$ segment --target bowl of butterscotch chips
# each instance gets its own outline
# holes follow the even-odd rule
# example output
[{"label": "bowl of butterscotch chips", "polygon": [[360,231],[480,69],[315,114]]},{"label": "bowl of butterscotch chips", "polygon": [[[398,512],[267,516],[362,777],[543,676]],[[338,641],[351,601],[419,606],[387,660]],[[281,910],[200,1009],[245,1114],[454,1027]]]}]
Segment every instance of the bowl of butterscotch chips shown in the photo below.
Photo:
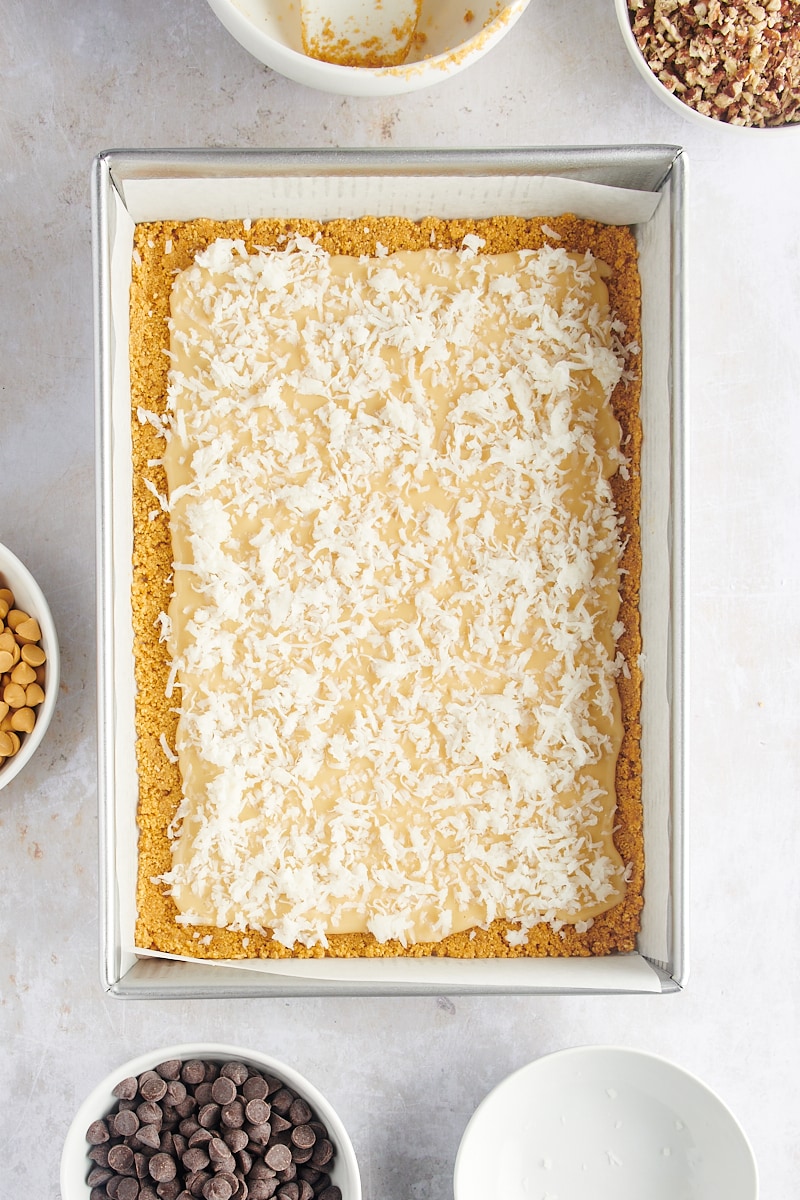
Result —
[{"label": "bowl of butterscotch chips", "polygon": [[59,687],[59,650],[55,625],[44,594],[30,571],[12,551],[0,543],[0,789],[8,785],[31,759],[42,741],[54,711]]},{"label": "bowl of butterscotch chips", "polygon": [[737,129],[754,130],[800,130],[800,4],[795,0],[628,0],[615,0],[618,22],[629,53],[643,78],[667,105],[691,119]]}]

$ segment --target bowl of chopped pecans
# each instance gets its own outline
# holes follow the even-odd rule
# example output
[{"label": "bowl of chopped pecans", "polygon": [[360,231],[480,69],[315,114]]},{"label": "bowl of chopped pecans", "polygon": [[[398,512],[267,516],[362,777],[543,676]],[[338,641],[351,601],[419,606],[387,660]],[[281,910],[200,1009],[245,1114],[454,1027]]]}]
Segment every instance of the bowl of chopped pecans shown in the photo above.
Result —
[{"label": "bowl of chopped pecans", "polygon": [[621,33],[633,61],[643,78],[669,107],[692,120],[740,130],[800,130],[800,4],[795,0],[737,0],[736,4],[719,0],[614,0]]},{"label": "bowl of chopped pecans", "polygon": [[56,630],[48,604],[38,584],[24,564],[4,545],[0,544],[0,790],[8,785],[32,757],[44,737],[55,707],[59,683],[59,654]]}]

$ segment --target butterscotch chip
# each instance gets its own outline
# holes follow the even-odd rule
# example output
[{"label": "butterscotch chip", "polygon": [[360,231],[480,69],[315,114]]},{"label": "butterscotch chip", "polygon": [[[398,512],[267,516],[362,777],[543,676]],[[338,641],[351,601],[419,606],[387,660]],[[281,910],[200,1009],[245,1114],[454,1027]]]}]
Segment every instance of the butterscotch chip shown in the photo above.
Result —
[{"label": "butterscotch chip", "polygon": [[43,665],[46,660],[46,655],[44,650],[39,646],[34,643],[25,643],[20,650],[22,661],[26,663],[35,669]]},{"label": "butterscotch chip", "polygon": [[12,714],[12,728],[17,732],[26,733],[30,733],[33,729],[35,725],[35,715],[31,707],[22,707],[15,710]]},{"label": "butterscotch chip", "polygon": [[19,623],[14,629],[15,636],[18,642],[23,643],[36,643],[41,639],[42,635],[38,622],[34,618],[28,617]]},{"label": "butterscotch chip", "polygon": [[10,672],[11,681],[19,684],[24,687],[35,681],[36,677],[35,670],[28,664],[23,661],[19,661]]},{"label": "butterscotch chip", "polygon": [[26,697],[25,690],[20,684],[14,683],[8,683],[3,690],[3,701],[12,709],[19,709],[26,705]]}]

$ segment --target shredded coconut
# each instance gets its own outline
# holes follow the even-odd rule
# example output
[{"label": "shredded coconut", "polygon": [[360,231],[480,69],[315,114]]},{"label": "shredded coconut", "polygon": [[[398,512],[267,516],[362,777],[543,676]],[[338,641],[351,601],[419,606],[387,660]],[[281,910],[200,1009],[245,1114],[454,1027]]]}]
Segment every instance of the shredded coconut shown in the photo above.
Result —
[{"label": "shredded coconut", "polygon": [[174,464],[169,505],[176,543],[175,600],[163,628],[172,652],[169,692],[180,692],[177,747],[185,782],[173,869],[164,876],[188,924],[201,920],[237,930],[271,928],[279,942],[325,946],[328,933],[357,919],[381,941],[445,937],[452,929],[507,918],[518,926],[506,936],[516,946],[537,922],[586,921],[586,910],[613,901],[621,871],[600,831],[610,799],[597,774],[615,751],[613,720],[617,658],[610,626],[618,586],[619,533],[608,478],[621,460],[606,402],[622,371],[608,314],[598,302],[598,264],[557,247],[518,252],[498,274],[468,236],[462,250],[360,260],[331,258],[309,238],[251,256],[240,241],[218,240],[177,281],[166,462]]}]

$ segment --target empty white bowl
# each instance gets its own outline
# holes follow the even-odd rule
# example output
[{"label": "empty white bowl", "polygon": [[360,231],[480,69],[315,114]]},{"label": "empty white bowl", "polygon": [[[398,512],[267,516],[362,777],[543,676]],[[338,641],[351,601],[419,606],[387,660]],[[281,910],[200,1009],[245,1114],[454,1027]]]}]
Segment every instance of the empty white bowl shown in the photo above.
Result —
[{"label": "empty white bowl", "polygon": [[55,625],[44,594],[31,573],[18,557],[0,543],[0,586],[7,587],[13,592],[16,605],[37,619],[42,634],[41,643],[46,655],[44,692],[45,699],[36,710],[36,721],[32,731],[21,736],[21,747],[16,754],[6,759],[0,767],[0,790],[8,785],[31,759],[42,741],[52,717],[58,695],[60,671],[59,648]]},{"label": "empty white bowl", "polygon": [[694,123],[708,127],[715,127],[746,135],[793,132],[800,133],[800,123],[796,122],[767,127],[738,125],[702,114],[681,100],[666,87],[661,82],[651,68],[640,48],[632,29],[627,0],[614,0],[617,18],[624,43],[637,70],[654,93],[674,112]]},{"label": "empty white bowl", "polygon": [[220,1043],[187,1043],[150,1051],[122,1064],[93,1088],[78,1109],[69,1127],[62,1152],[60,1172],[61,1200],[89,1200],[91,1190],[86,1182],[92,1164],[88,1158],[87,1130],[93,1122],[106,1116],[117,1102],[112,1089],[123,1079],[142,1074],[169,1060],[198,1059],[222,1063],[229,1061],[240,1062],[276,1077],[308,1102],[317,1118],[327,1127],[330,1139],[335,1148],[335,1156],[330,1170],[331,1182],[341,1188],[342,1200],[361,1200],[361,1186],[358,1165],[351,1141],[337,1112],[326,1098],[302,1074],[271,1056],[252,1050]]},{"label": "empty white bowl", "polygon": [[424,0],[417,30],[425,40],[411,49],[408,61],[399,66],[379,68],[350,67],[318,61],[303,54],[300,15],[300,0],[208,0],[210,6],[225,27],[256,59],[287,77],[313,88],[333,93],[357,96],[381,96],[414,91],[442,81],[465,69],[491,49],[514,26],[530,0],[468,0]]},{"label": "empty white bowl", "polygon": [[527,1200],[548,1196],[568,1200],[692,1200],[721,1197],[727,1200],[758,1200],[758,1181],[754,1156],[745,1134],[723,1102],[695,1076],[662,1058],[626,1048],[592,1046],[560,1051],[539,1059],[508,1077],[482,1102],[468,1124],[456,1158],[454,1186],[455,1200],[483,1200],[488,1196],[502,1196],[506,1200]]}]

